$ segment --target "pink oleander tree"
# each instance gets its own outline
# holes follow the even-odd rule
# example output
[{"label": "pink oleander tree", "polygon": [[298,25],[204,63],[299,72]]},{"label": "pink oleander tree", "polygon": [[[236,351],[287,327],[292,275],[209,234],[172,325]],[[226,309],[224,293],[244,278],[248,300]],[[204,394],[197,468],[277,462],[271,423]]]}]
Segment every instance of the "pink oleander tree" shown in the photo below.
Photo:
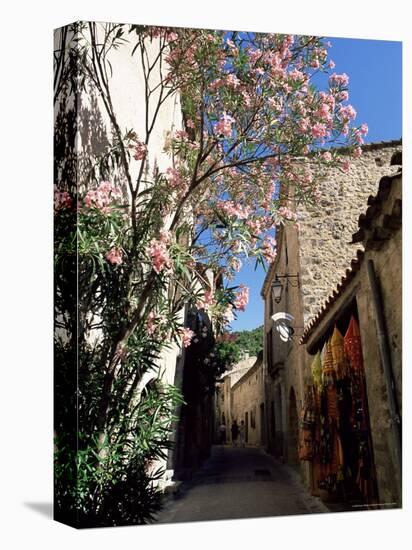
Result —
[{"label": "pink oleander tree", "polygon": [[[144,52],[146,42],[159,41],[159,60],[165,60],[161,84],[161,97],[174,93],[180,93],[185,129],[168,135],[164,148],[173,158],[173,166],[157,178],[157,185],[161,186],[169,199],[163,203],[162,215],[166,221],[148,250],[156,272],[169,262],[167,248],[174,240],[173,234],[188,223],[188,211],[193,220],[192,227],[186,229],[188,259],[206,264],[231,279],[246,258],[255,257],[259,263],[272,262],[276,254],[275,230],[279,224],[295,220],[295,211],[283,204],[293,188],[293,201],[315,201],[318,180],[329,166],[339,166],[345,171],[349,169],[348,156],[339,154],[338,144],[349,147],[354,156],[359,156],[367,126],[349,127],[357,112],[348,102],[348,76],[330,73],[327,90],[317,90],[311,83],[315,74],[331,72],[335,64],[328,57],[328,44],[316,37],[297,37],[281,35],[214,32],[181,29],[133,28],[139,37],[138,50]],[[147,148],[150,142],[150,127],[144,136],[136,139],[136,156],[144,170],[145,156],[138,153],[142,147]],[[214,314],[230,318],[233,301],[226,304],[226,310],[214,307]],[[311,160],[310,166],[300,161],[309,155]],[[209,307],[218,305],[209,297]]]},{"label": "pink oleander tree", "polygon": [[[253,261],[264,267],[276,258],[276,228],[281,224],[297,222],[293,205],[300,201],[317,203],[317,182],[332,165],[348,171],[350,155],[359,156],[367,125],[352,126],[357,113],[348,102],[348,76],[335,73],[327,42],[317,37],[115,25],[98,25],[91,23],[76,26],[74,42],[61,48],[61,53],[70,48],[69,60],[75,59],[76,81],[60,65],[62,53],[58,57],[56,76],[56,99],[76,85],[96,91],[110,120],[113,137],[99,157],[80,161],[80,178],[61,177],[69,171],[57,161],[55,202],[56,228],[56,263],[58,267],[57,292],[63,328],[84,346],[84,365],[79,367],[89,381],[88,360],[99,373],[84,409],[90,408],[84,432],[89,435],[88,446],[103,460],[121,432],[134,433],[129,408],[142,394],[144,373],[154,365],[149,351],[155,349],[157,354],[174,339],[184,348],[194,345],[195,332],[183,324],[180,313],[185,306],[206,310],[213,320],[215,330],[222,330],[248,303],[248,288],[230,286],[230,282],[245,261]],[[144,98],[141,106],[145,122],[142,134],[121,128],[112,100],[112,85],[117,72],[110,62],[110,52],[132,43],[131,54],[144,83]],[[163,172],[148,164],[155,131],[163,105],[175,95],[180,101],[184,129],[168,132],[163,149],[170,157],[170,167]],[[73,331],[73,312],[64,301],[66,259],[78,254],[79,330]],[[90,333],[98,328],[98,351],[89,349]],[[312,81],[324,72],[325,89],[318,89]],[[207,273],[212,271],[224,284],[210,285]],[[94,512],[102,509],[102,500],[96,497]],[[161,443],[149,459],[161,455]],[[114,419],[122,418],[122,431]]]}]

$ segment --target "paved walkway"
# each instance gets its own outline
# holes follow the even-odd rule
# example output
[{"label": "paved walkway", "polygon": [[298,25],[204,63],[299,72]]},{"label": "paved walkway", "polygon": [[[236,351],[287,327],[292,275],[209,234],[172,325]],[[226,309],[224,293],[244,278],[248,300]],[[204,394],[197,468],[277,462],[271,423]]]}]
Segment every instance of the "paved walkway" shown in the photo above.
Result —
[{"label": "paved walkway", "polygon": [[159,523],[245,518],[314,513],[319,513],[328,511],[319,500],[309,495],[299,480],[297,474],[289,468],[281,464],[259,449],[253,448],[234,448],[226,446],[214,446],[210,457],[190,482],[183,485],[179,495],[167,503],[165,507],[158,517]]}]

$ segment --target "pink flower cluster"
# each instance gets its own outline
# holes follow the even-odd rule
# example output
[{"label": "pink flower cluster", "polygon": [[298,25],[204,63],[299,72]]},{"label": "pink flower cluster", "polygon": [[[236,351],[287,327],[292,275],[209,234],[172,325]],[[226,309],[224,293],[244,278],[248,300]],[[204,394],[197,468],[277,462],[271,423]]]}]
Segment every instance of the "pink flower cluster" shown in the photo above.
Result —
[{"label": "pink flower cluster", "polygon": [[136,145],[133,146],[134,150],[134,159],[138,161],[143,160],[145,157],[147,153],[147,146],[144,142],[136,140]]},{"label": "pink flower cluster", "polygon": [[221,135],[225,137],[231,137],[232,133],[232,125],[235,121],[234,118],[229,115],[225,113],[221,116],[221,117],[219,121],[215,126],[215,133],[219,135]]},{"label": "pink flower cluster", "polygon": [[365,124],[362,124],[360,128],[355,130],[354,133],[354,138],[355,140],[358,145],[362,145],[364,142],[364,137],[368,132],[368,125],[364,123]]},{"label": "pink flower cluster", "polygon": [[295,221],[297,220],[297,216],[296,212],[295,212],[289,208],[284,206],[280,206],[278,210],[278,214],[282,217],[287,219],[288,220]]},{"label": "pink flower cluster", "polygon": [[315,123],[312,128],[312,136],[315,138],[323,138],[328,135],[328,131],[326,125],[322,123]]},{"label": "pink flower cluster", "polygon": [[181,330],[182,343],[185,348],[189,347],[191,344],[192,339],[195,335],[195,333],[190,329],[186,327]]},{"label": "pink flower cluster", "polygon": [[349,105],[345,106],[341,106],[339,109],[339,114],[341,118],[345,123],[349,122],[349,120],[351,120],[355,119],[357,114],[355,109],[354,109],[352,105]]},{"label": "pink flower cluster", "polygon": [[246,224],[249,228],[254,234],[259,234],[262,230],[263,221],[260,217],[255,219],[247,219]]},{"label": "pink flower cluster", "polygon": [[329,82],[332,86],[334,85],[343,86],[347,86],[349,82],[349,78],[347,74],[345,73],[341,74],[341,75],[334,73],[329,77]]},{"label": "pink flower cluster", "polygon": [[234,306],[235,308],[240,310],[241,311],[245,311],[245,308],[248,303],[249,299],[249,289],[241,283],[240,288],[240,289],[237,294],[234,302]]},{"label": "pink flower cluster", "polygon": [[183,140],[184,141],[188,139],[188,133],[184,130],[179,130],[175,132],[175,138],[179,140]]},{"label": "pink flower cluster", "polygon": [[366,135],[368,133],[369,129],[367,124],[365,123],[363,123],[360,128],[360,130],[359,130],[361,134]]},{"label": "pink flower cluster", "polygon": [[175,168],[169,167],[165,173],[165,177],[171,189],[181,191],[182,193],[186,192],[187,188],[187,183],[185,179],[180,170]]},{"label": "pink flower cluster", "polygon": [[212,90],[216,90],[225,86],[232,87],[233,89],[237,89],[240,85],[240,81],[234,73],[228,73],[228,74],[224,76],[213,81],[210,85],[210,89]]},{"label": "pink flower cluster", "polygon": [[231,201],[219,201],[218,205],[226,214],[230,216],[234,216],[240,219],[247,219],[252,211],[250,207],[240,205],[240,204],[236,205]]},{"label": "pink flower cluster", "polygon": [[69,209],[73,206],[73,201],[71,197],[67,191],[59,191],[57,187],[58,186],[55,186],[54,191],[54,211],[56,212],[62,209]]},{"label": "pink flower cluster", "polygon": [[275,259],[277,255],[276,242],[275,238],[268,236],[264,238],[262,249],[262,253],[266,260],[269,264],[273,262]]},{"label": "pink flower cluster", "polygon": [[323,102],[315,113],[315,115],[321,119],[323,121],[329,124],[329,125],[333,125],[333,121],[332,117],[331,108],[329,104],[325,102],[324,104]]},{"label": "pink flower cluster", "polygon": [[106,256],[107,261],[115,265],[120,265],[123,261],[123,253],[121,249],[117,247],[113,247],[107,252],[105,258]]},{"label": "pink flower cluster", "polygon": [[147,249],[147,252],[151,259],[154,271],[159,274],[164,268],[171,269],[172,263],[168,252],[167,247],[170,243],[171,236],[169,232],[163,229],[160,233],[160,239],[152,239]]},{"label": "pink flower cluster", "polygon": [[302,72],[298,70],[295,68],[288,74],[289,78],[294,82],[304,82],[306,79],[306,75]]},{"label": "pink flower cluster", "polygon": [[250,49],[248,53],[250,62],[254,64],[262,55],[262,51],[260,49],[256,48],[256,49],[251,50]]},{"label": "pink flower cluster", "polygon": [[215,303],[213,290],[209,289],[204,292],[204,294],[203,298],[199,299],[196,304],[197,309],[204,309],[205,311],[209,310],[211,306]]},{"label": "pink flower cluster", "polygon": [[89,190],[86,194],[84,200],[84,205],[88,208],[95,208],[99,209],[103,213],[107,214],[110,210],[110,205],[112,201],[120,198],[121,196],[120,190],[108,181],[104,181],[99,184],[96,190]]}]

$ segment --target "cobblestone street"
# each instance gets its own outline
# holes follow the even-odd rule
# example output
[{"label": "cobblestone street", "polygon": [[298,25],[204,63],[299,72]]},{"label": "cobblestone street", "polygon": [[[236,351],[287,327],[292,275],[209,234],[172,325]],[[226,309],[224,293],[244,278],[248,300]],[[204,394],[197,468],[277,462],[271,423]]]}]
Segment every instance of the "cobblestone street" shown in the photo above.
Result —
[{"label": "cobblestone street", "polygon": [[317,499],[309,495],[300,482],[297,473],[276,461],[258,448],[234,448],[227,446],[214,446],[210,457],[190,482],[183,485],[178,495],[168,503],[158,517],[160,523],[245,518],[327,512],[325,506]]}]

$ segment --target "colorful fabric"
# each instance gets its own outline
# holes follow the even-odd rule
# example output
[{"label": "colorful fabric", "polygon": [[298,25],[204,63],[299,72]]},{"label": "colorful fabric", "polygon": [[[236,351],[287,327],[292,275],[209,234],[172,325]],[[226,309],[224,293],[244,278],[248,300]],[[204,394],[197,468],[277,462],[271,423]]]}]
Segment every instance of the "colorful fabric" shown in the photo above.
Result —
[{"label": "colorful fabric", "polygon": [[346,376],[347,372],[347,362],[345,354],[344,345],[344,339],[342,335],[335,325],[335,327],[330,341],[331,350],[333,358],[333,365],[337,379],[339,380]]},{"label": "colorful fabric", "polygon": [[363,363],[360,332],[359,326],[355,318],[352,316],[346,333],[344,339],[344,348],[345,352],[349,359],[352,370],[359,371],[363,367]]},{"label": "colorful fabric", "polygon": [[320,391],[320,389],[322,385],[322,366],[321,355],[320,351],[318,351],[315,356],[315,357],[312,362],[311,366],[311,370],[314,384],[316,388]]},{"label": "colorful fabric", "polygon": [[333,385],[334,381],[334,370],[333,359],[330,341],[326,342],[326,348],[322,364],[323,385],[326,386]]}]

